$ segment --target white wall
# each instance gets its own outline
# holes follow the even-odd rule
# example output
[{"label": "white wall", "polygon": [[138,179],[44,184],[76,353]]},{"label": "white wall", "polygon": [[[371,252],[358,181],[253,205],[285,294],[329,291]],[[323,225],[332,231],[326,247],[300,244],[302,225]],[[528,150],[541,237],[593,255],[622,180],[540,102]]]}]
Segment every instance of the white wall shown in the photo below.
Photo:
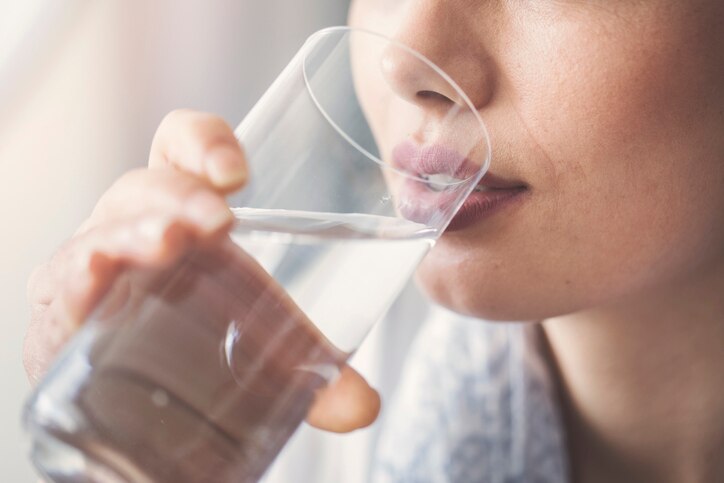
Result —
[{"label": "white wall", "polygon": [[[5,42],[0,54],[0,219],[4,230],[0,245],[0,300],[4,325],[0,343],[0,373],[4,391],[0,399],[0,481],[16,483],[36,481],[27,459],[28,444],[19,424],[20,410],[28,389],[21,363],[22,340],[29,314],[25,299],[26,280],[33,267],[46,259],[88,214],[95,201],[116,177],[131,167],[143,165],[155,127],[168,109],[188,107],[217,112],[236,125],[309,33],[323,26],[345,23],[346,2],[338,0],[220,0],[196,2],[124,0],[101,2],[86,0],[33,0],[51,13],[24,46],[21,55],[5,55],[10,45],[0,30],[0,43]],[[22,18],[8,3],[19,0],[0,0],[0,28]]]}]

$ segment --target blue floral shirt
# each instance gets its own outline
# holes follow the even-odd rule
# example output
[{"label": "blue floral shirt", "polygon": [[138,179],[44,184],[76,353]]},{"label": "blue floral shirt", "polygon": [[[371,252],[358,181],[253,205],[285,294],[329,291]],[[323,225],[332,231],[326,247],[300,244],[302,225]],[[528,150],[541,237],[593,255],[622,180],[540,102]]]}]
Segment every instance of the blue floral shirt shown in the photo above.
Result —
[{"label": "blue floral shirt", "polygon": [[474,483],[566,483],[569,479],[564,433],[553,381],[541,348],[540,328],[530,324],[493,324],[459,316],[441,309],[442,315],[430,318],[420,331],[407,356],[399,386],[384,419],[372,467],[371,480],[376,483]]}]

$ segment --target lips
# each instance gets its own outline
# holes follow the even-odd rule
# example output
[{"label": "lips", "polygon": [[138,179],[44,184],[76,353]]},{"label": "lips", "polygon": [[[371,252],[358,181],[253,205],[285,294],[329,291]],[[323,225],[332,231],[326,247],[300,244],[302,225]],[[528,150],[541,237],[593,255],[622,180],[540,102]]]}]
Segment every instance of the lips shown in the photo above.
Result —
[{"label": "lips", "polygon": [[[473,162],[454,150],[440,145],[419,147],[408,140],[393,148],[392,163],[395,168],[406,173],[397,183],[398,207],[405,218],[433,227],[439,227],[449,218],[449,214],[459,206],[459,210],[447,227],[448,232],[462,229],[482,220],[518,200],[527,190],[527,186],[522,181],[505,179],[489,172],[481,177],[481,166]],[[475,183],[474,189],[470,193],[471,183]]]},{"label": "lips", "polygon": [[441,174],[463,180],[480,173],[481,166],[475,164],[453,149],[440,145],[435,145],[420,147],[409,141],[405,141],[394,148],[392,154],[392,161],[394,166],[412,175],[422,176],[437,175]]}]

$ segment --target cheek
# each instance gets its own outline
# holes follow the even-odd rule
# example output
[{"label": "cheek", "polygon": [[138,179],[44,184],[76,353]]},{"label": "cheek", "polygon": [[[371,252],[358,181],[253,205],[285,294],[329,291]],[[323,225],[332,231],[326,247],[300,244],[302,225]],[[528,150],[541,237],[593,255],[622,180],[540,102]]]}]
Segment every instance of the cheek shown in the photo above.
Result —
[{"label": "cheek", "polygon": [[[722,94],[724,57],[713,46],[724,46],[724,36],[711,30],[707,36],[705,19],[681,15],[677,21],[652,15],[649,19],[607,34],[592,35],[577,27],[561,31],[557,59],[547,58],[555,68],[539,82],[541,93],[521,100],[519,109],[555,166],[556,176],[550,185],[552,202],[548,215],[589,258],[589,265],[600,266],[599,278],[626,287],[649,282],[652,273],[663,277],[665,270],[681,270],[683,265],[693,265],[698,254],[719,256],[722,249],[701,251],[715,240],[722,242],[724,203],[724,175],[722,138],[724,99]],[[603,276],[607,266],[614,273],[624,265],[633,266],[638,276],[626,273],[627,284],[613,273]]]}]

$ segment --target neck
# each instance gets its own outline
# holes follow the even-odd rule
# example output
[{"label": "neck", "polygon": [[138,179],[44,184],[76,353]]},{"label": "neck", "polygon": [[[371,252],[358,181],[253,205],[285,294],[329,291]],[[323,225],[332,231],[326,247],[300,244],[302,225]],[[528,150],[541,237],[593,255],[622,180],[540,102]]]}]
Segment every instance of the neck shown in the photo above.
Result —
[{"label": "neck", "polygon": [[561,384],[574,480],[578,482],[618,481],[657,482],[677,481],[695,482],[724,481],[724,295],[724,270],[696,278],[617,305],[546,320],[544,327]]}]

